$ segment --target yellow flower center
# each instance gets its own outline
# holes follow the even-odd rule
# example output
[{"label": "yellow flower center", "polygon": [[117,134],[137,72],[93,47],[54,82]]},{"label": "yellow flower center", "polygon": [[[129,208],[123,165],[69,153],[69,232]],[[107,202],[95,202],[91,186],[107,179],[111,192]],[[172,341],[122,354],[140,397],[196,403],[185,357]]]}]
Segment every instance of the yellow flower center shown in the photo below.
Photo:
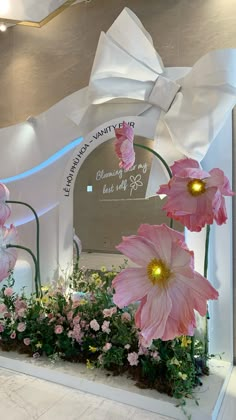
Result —
[{"label": "yellow flower center", "polygon": [[154,258],[150,262],[147,267],[147,271],[148,277],[151,282],[153,285],[157,285],[161,287],[165,287],[171,275],[171,271],[168,267],[162,260]]},{"label": "yellow flower center", "polygon": [[189,182],[188,182],[187,186],[189,193],[193,196],[198,196],[202,194],[206,191],[205,184],[205,182],[203,180],[199,179],[194,179]]}]

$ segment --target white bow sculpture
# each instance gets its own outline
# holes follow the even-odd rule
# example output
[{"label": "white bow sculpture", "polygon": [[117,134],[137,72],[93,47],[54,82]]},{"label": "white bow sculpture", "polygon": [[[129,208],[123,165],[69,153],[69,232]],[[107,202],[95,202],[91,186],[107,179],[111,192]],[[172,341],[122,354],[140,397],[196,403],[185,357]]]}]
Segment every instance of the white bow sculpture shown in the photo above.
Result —
[{"label": "white bow sculpture", "polygon": [[[162,61],[155,49],[151,37],[134,13],[126,7],[106,33],[101,33],[92,70],[88,91],[88,101],[89,107],[82,120],[82,124],[88,125],[89,120],[93,119],[96,124],[104,122],[111,118],[128,115],[155,116],[157,123],[154,148],[170,163],[184,155],[200,161],[203,159],[212,141],[216,137],[236,102],[236,49],[216,50],[205,55],[191,68],[164,68]],[[148,196],[155,194],[157,187],[156,181],[152,186],[151,178],[159,164],[155,158],[152,165],[148,190]]]}]

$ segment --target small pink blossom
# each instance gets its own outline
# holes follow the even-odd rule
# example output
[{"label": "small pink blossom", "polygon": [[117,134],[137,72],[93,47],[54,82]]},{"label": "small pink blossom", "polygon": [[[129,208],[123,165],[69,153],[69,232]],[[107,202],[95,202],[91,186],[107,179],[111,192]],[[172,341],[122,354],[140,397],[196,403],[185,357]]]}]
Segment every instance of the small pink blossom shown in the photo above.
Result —
[{"label": "small pink blossom", "polygon": [[106,352],[110,350],[112,346],[112,344],[110,343],[106,343],[103,347],[103,351]]},{"label": "small pink blossom", "polygon": [[9,191],[7,187],[4,184],[0,183],[0,225],[3,226],[9,217],[11,213],[11,209],[9,204],[5,202],[9,200]]},{"label": "small pink blossom", "polygon": [[93,319],[90,323],[90,327],[95,331],[98,331],[100,328],[100,326],[96,320],[97,319]]},{"label": "small pink blossom", "polygon": [[123,347],[128,350],[129,350],[131,346],[129,345],[131,344],[127,344]]},{"label": "small pink blossom", "polygon": [[78,315],[73,318],[73,323],[74,325],[79,323],[81,319],[82,318]]},{"label": "small pink blossom", "polygon": [[187,158],[175,162],[171,167],[173,175],[168,184],[161,185],[157,193],[167,195],[167,201],[163,208],[167,213],[167,216],[179,221],[191,231],[199,232],[207,224],[212,224],[215,220],[218,225],[225,223],[227,219],[227,215],[224,196],[230,196],[234,195],[230,187],[229,180],[219,168],[215,168],[207,172],[201,169],[197,161]]},{"label": "small pink blossom", "polygon": [[4,290],[4,295],[8,297],[11,297],[14,292],[12,288],[8,287]]},{"label": "small pink blossom", "polygon": [[2,324],[0,324],[0,332],[1,334],[4,330],[4,325]]},{"label": "small pink blossom", "polygon": [[16,228],[11,224],[10,228],[6,228],[5,226],[0,226],[0,252],[1,256],[0,261],[0,282],[9,276],[9,271],[13,269],[15,265],[17,257],[17,249],[15,248],[7,248],[7,245],[17,245],[18,241]]},{"label": "small pink blossom", "polygon": [[17,332],[13,331],[10,336],[11,339],[15,339],[16,337],[16,333]]},{"label": "small pink blossom", "polygon": [[0,314],[4,314],[7,313],[8,310],[6,305],[4,304],[0,304]]},{"label": "small pink blossom", "polygon": [[16,311],[16,315],[20,318],[25,317],[26,313],[26,308],[22,308]]},{"label": "small pink blossom", "polygon": [[26,346],[29,346],[31,342],[30,338],[24,338],[24,340],[23,341]]},{"label": "small pink blossom", "polygon": [[121,316],[121,320],[124,322],[130,322],[131,320],[131,316],[128,312],[124,312]]},{"label": "small pink blossom", "polygon": [[160,360],[160,356],[158,352],[156,351],[155,351],[151,353],[151,356],[154,360],[159,361]]},{"label": "small pink blossom", "polygon": [[188,335],[196,325],[194,309],[198,311],[201,316],[205,316],[207,311],[207,299],[218,299],[218,293],[209,282],[209,281],[193,269],[194,265],[193,253],[189,251],[184,241],[184,235],[164,225],[151,225],[146,224],[139,226],[138,235],[123,238],[123,242],[116,248],[133,261],[138,267],[124,269],[115,278],[112,284],[116,292],[113,298],[115,304],[122,308],[134,302],[141,301],[135,316],[136,326],[141,330],[141,334],[147,342],[153,339],[171,340],[182,335]]},{"label": "small pink blossom", "polygon": [[135,155],[134,148],[133,144],[134,136],[133,128],[131,127],[124,121],[122,127],[123,128],[119,128],[115,129],[116,140],[115,143],[115,150],[117,155],[120,160],[119,166],[120,168],[124,168],[126,170],[130,169],[134,164],[135,160]]},{"label": "small pink blossom", "polygon": [[62,333],[64,329],[62,325],[56,325],[54,329],[55,334],[59,334],[58,335]]},{"label": "small pink blossom", "polygon": [[68,337],[70,338],[74,338],[73,335],[73,331],[71,330],[69,330],[67,334]]},{"label": "small pink blossom", "polygon": [[117,313],[117,307],[112,307],[108,309],[104,309],[103,312],[103,314],[106,319],[106,317],[110,317],[114,314]]},{"label": "small pink blossom", "polygon": [[110,321],[104,321],[102,325],[102,331],[108,334],[112,331],[111,330],[110,327],[109,329]]},{"label": "small pink blossom", "polygon": [[139,362],[138,358],[138,354],[135,352],[131,352],[133,353],[129,353],[127,357],[127,358],[129,362],[130,366],[137,366]]},{"label": "small pink blossom", "polygon": [[22,322],[20,322],[17,327],[17,331],[20,332],[24,332],[26,328],[26,324]]}]

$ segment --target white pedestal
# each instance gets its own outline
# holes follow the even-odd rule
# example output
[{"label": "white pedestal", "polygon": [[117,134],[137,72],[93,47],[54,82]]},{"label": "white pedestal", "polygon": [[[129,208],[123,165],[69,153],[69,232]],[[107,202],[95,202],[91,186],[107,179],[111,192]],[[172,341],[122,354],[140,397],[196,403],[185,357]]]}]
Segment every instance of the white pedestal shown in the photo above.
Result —
[{"label": "white pedestal", "polygon": [[[180,408],[175,407],[178,401],[154,390],[144,389],[140,389],[136,387],[134,381],[123,376],[118,376],[114,377],[112,374],[108,376],[106,372],[99,369],[88,370],[85,365],[79,364],[74,364],[61,361],[53,363],[47,359],[41,358],[36,360],[13,352],[6,353],[0,351],[0,366],[9,369],[73,388],[133,406],[163,415],[171,417],[178,420],[187,420]],[[185,409],[188,415],[191,415],[191,420],[216,420],[232,370],[232,364],[223,361],[212,360],[210,364],[210,376],[204,378],[203,386],[196,389],[195,396],[199,403],[198,407],[194,400],[188,400]]]}]

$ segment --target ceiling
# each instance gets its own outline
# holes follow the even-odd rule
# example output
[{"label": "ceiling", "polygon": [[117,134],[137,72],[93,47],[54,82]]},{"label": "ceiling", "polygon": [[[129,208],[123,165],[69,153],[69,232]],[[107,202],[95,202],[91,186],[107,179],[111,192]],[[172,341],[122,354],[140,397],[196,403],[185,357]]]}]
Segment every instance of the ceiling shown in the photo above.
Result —
[{"label": "ceiling", "polygon": [[84,0],[19,0],[0,0],[0,22],[4,22],[8,25],[9,24],[16,24],[39,27],[43,26],[45,24],[68,7],[74,4],[84,1]]}]

